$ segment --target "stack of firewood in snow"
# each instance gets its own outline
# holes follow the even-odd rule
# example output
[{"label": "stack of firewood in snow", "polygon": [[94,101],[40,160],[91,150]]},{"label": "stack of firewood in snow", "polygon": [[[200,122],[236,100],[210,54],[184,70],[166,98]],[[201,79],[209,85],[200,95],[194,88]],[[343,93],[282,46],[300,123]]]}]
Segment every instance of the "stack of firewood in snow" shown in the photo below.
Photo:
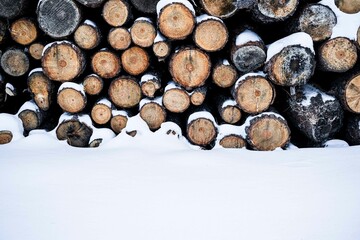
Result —
[{"label": "stack of firewood in snow", "polygon": [[[215,144],[227,148],[246,148],[260,150],[273,150],[277,148],[286,148],[290,142],[301,147],[322,146],[331,139],[341,139],[352,145],[360,143],[360,62],[358,58],[360,39],[360,1],[340,0],[326,0],[322,1],[306,0],[271,1],[261,0],[91,0],[11,0],[0,0],[0,113],[14,114],[22,123],[25,137],[34,129],[54,130],[59,140],[67,140],[70,145],[82,147],[99,145],[102,141],[98,129],[111,129],[114,134],[127,134],[136,137],[136,129],[125,131],[128,123],[135,117],[141,117],[151,131],[157,131],[165,121],[176,123],[190,143],[210,150]],[[0,123],[0,144],[11,142],[13,133]],[[345,19],[352,19],[352,22],[339,25]],[[99,136],[94,143],[95,129]]]}]

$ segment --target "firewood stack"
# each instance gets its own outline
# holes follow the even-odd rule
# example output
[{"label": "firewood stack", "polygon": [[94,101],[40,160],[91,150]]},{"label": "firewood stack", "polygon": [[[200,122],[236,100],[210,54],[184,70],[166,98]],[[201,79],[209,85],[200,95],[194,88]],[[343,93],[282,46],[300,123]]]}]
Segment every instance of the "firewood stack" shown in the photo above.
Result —
[{"label": "firewood stack", "polygon": [[[136,137],[137,129],[126,129],[127,124],[138,115],[152,131],[157,131],[164,122],[172,122],[178,125],[189,142],[204,149],[210,149],[217,145],[226,148],[247,148],[257,150],[273,150],[277,148],[286,148],[290,143],[299,147],[320,147],[332,139],[341,139],[351,144],[360,144],[360,61],[358,57],[360,45],[360,4],[349,4],[349,0],[290,0],[286,1],[242,0],[233,1],[221,0],[44,0],[0,0],[0,112],[16,115],[22,122],[25,137],[34,129],[43,129],[55,132],[59,140],[66,140],[70,145],[80,147],[99,146],[102,138],[95,135],[96,129],[111,129],[114,134],[126,134]],[[11,142],[12,132],[3,128],[0,122],[0,144]],[[349,31],[343,30],[346,25],[357,26]],[[353,19],[352,22],[341,22],[339,15],[343,19]]]}]

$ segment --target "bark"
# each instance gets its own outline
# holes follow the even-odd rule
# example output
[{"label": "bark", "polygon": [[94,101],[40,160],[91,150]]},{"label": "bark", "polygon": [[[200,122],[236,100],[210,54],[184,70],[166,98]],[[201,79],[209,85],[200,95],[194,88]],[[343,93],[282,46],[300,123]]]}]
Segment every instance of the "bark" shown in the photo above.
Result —
[{"label": "bark", "polygon": [[75,0],[78,2],[83,5],[87,7],[94,8],[101,7],[99,6],[107,0]]},{"label": "bark", "polygon": [[66,37],[72,34],[77,28],[81,21],[81,12],[77,5],[71,0],[53,1],[55,0],[43,0],[39,2],[37,9],[37,17],[39,25],[42,31],[51,37],[57,39]]},{"label": "bark", "polygon": [[14,41],[22,45],[28,45],[35,41],[38,35],[37,26],[36,28],[35,22],[28,18],[20,18],[12,23],[9,30],[11,36]]},{"label": "bark", "polygon": [[160,0],[130,0],[133,6],[139,11],[143,13],[150,14],[155,14],[156,12],[156,6],[159,1]]},{"label": "bark", "polygon": [[253,9],[252,10],[252,14],[254,19],[262,23],[267,24],[271,23],[276,22],[284,21],[293,15],[295,12],[299,3],[299,0],[290,0],[286,1],[278,0],[271,1],[265,0],[258,0]]},{"label": "bark", "polygon": [[132,77],[123,76],[118,78],[117,78],[112,81],[109,87],[108,94],[112,103],[121,108],[130,108],[134,107],[139,104],[139,103],[141,99],[141,89],[138,82]]},{"label": "bark", "polygon": [[85,93],[89,95],[99,95],[103,89],[104,85],[103,79],[99,77],[99,76],[95,74],[92,74],[85,77],[82,84],[83,84]]},{"label": "bark", "polygon": [[339,79],[339,81],[336,81],[334,88],[334,92],[335,92],[343,107],[346,110],[353,113],[358,114],[360,113],[360,73],[359,73],[355,75],[351,75],[351,77],[348,77],[344,80]]},{"label": "bark", "polygon": [[44,45],[41,43],[36,42],[38,43],[34,43],[29,46],[29,53],[32,58],[36,60],[41,60],[42,56],[43,48],[44,50]]},{"label": "bark", "polygon": [[1,0],[0,3],[0,16],[1,18],[12,19],[17,17],[24,13],[25,10],[28,6],[30,2],[30,0]]},{"label": "bark", "polygon": [[150,20],[151,19],[143,18],[139,18],[134,21],[134,22],[130,29],[130,33],[131,37],[133,43],[139,46],[144,48],[152,46],[157,33],[155,28],[153,24]]},{"label": "bark", "polygon": [[25,54],[23,50],[12,48],[11,48],[3,52],[3,53],[1,57],[1,66],[4,71],[9,75],[15,77],[23,76],[27,71],[28,73],[30,63],[29,62],[28,56]]},{"label": "bark", "polygon": [[352,114],[347,118],[345,126],[345,138],[347,142],[351,145],[360,145],[360,115],[354,114]]},{"label": "bark", "polygon": [[114,53],[108,50],[104,49],[99,51],[95,53],[91,60],[91,66],[94,73],[98,75],[102,78],[103,78],[107,79],[117,77],[121,70],[121,62],[118,56]]},{"label": "bark", "polygon": [[70,81],[79,76],[83,71],[85,67],[85,58],[81,50],[76,46],[69,42],[64,41],[60,42],[55,42],[50,44],[52,45],[47,45],[42,58],[42,67],[44,72],[51,80],[63,82]]},{"label": "bark", "polygon": [[187,128],[187,137],[190,142],[196,145],[198,145],[204,147],[208,147],[213,143],[217,136],[217,129],[216,124],[213,117],[212,116],[209,112],[203,111],[205,112],[196,112],[190,115],[188,119]]},{"label": "bark", "polygon": [[52,81],[40,70],[39,71],[35,71],[31,73],[28,77],[27,83],[29,92],[30,92],[32,97],[36,104],[40,109],[47,112],[52,104],[54,96],[54,87],[55,87]]},{"label": "bark", "polygon": [[154,131],[160,128],[161,124],[165,122],[166,120],[166,112],[164,107],[159,103],[155,101],[149,101],[147,102],[141,106],[139,112],[140,112],[140,116],[147,124],[150,129]]},{"label": "bark", "polygon": [[92,128],[88,126],[84,123],[76,119],[69,119],[71,120],[66,120],[59,124],[59,125],[56,130],[56,134],[58,139],[61,140],[67,140],[67,143],[72,146],[77,147],[87,147],[89,144],[89,142],[93,132]]},{"label": "bark", "polygon": [[63,111],[70,113],[78,113],[82,111],[86,106],[87,102],[87,98],[84,91],[83,92],[83,88],[80,84],[72,83],[65,83],[61,85],[57,94],[57,102]]},{"label": "bark", "polygon": [[99,101],[93,106],[93,107],[91,111],[91,118],[96,124],[103,125],[109,122],[112,116],[112,113],[111,104],[108,100],[104,99]]},{"label": "bark", "polygon": [[121,27],[116,27],[118,28],[112,28],[109,33],[108,36],[108,42],[113,49],[118,50],[126,50],[130,46],[132,42],[129,30],[125,28]]},{"label": "bark", "polygon": [[358,49],[360,49],[360,25],[357,32],[357,41],[356,41]]},{"label": "bark", "polygon": [[86,21],[84,23],[80,24],[80,25],[76,30],[74,34],[74,40],[77,45],[78,46],[83,49],[88,50],[93,49],[99,45],[101,41],[101,34],[99,28],[95,25]]},{"label": "bark", "polygon": [[342,12],[350,14],[354,14],[360,12],[360,0],[335,0],[335,3],[336,5]]},{"label": "bark", "polygon": [[189,108],[190,104],[190,98],[188,94],[185,89],[181,88],[181,87],[174,84],[175,83],[171,83],[165,89],[163,96],[163,99],[162,99],[164,107],[169,111],[175,113],[181,113],[185,111]]},{"label": "bark", "polygon": [[11,131],[4,130],[0,130],[0,145],[2,145],[10,143],[12,141],[13,135]]},{"label": "bark", "polygon": [[220,116],[223,121],[229,124],[234,124],[240,121],[242,116],[242,114],[240,109],[237,105],[235,101],[231,98],[221,95],[217,97],[216,102],[218,112]]},{"label": "bark", "polygon": [[148,68],[150,64],[150,59],[148,53],[142,48],[135,46],[124,51],[121,56],[121,60],[124,70],[128,73],[135,76],[139,75],[145,72]]},{"label": "bark", "polygon": [[290,129],[285,119],[279,115],[271,112],[267,112],[248,118],[245,124],[245,129],[247,136],[247,140],[253,149],[263,151],[271,151],[277,148],[281,148],[285,147],[288,143],[290,139]]},{"label": "bark", "polygon": [[232,86],[238,78],[238,74],[236,68],[232,65],[226,60],[222,60],[217,63],[214,67],[212,73],[212,81],[219,87],[224,88],[228,88]]},{"label": "bark", "polygon": [[336,72],[340,73],[345,72],[349,70],[354,67],[357,61],[358,57],[357,53],[357,49],[354,43],[350,39],[343,37],[338,37],[329,40],[322,44],[318,52],[318,61],[320,66],[323,71]]},{"label": "bark", "polygon": [[293,86],[302,85],[308,82],[314,73],[316,64],[315,57],[312,51],[308,48],[298,45],[292,45],[284,48],[278,53],[273,56],[266,64],[264,69],[267,73],[269,78],[274,84],[282,86]]},{"label": "bark", "polygon": [[130,6],[127,1],[123,0],[108,0],[104,5],[102,11],[102,15],[105,21],[111,26],[116,27],[120,27],[124,25],[129,22],[129,21],[132,17]]},{"label": "bark", "polygon": [[169,65],[169,70],[175,82],[179,83],[182,86],[188,90],[204,85],[205,81],[209,77],[211,69],[211,63],[210,59],[208,55],[202,51],[196,48],[192,47],[184,47],[172,55]]},{"label": "bark", "polygon": [[143,95],[149,98],[153,98],[155,97],[155,93],[161,88],[161,80],[158,76],[150,74],[146,74],[144,75],[143,75],[140,82],[141,90]]}]

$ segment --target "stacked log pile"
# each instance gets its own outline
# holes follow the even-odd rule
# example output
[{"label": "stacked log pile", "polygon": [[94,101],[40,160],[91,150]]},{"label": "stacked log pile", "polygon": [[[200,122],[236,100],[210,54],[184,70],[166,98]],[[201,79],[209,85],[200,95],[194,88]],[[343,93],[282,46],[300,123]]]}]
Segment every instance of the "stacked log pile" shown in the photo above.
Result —
[{"label": "stacked log pile", "polygon": [[[247,148],[257,150],[273,150],[277,148],[286,148],[290,143],[300,147],[316,147],[325,146],[327,141],[340,138],[352,145],[360,144],[360,61],[358,57],[360,46],[360,4],[349,4],[348,0],[301,1],[297,0],[280,1],[244,0],[231,1],[189,0],[49,0],[0,0],[0,113],[14,114],[22,123],[25,137],[33,130],[40,129],[56,132],[57,138],[77,147],[95,147],[100,145],[102,137],[98,130],[109,131],[113,134],[126,134],[136,137],[137,129],[123,131],[133,118],[140,117],[151,131],[157,131],[165,122],[172,122],[177,125],[189,142],[204,149],[211,149],[216,145],[226,148]],[[340,34],[334,31],[341,28],[339,15],[344,19],[352,19],[357,32],[353,28]],[[0,124],[0,144],[11,142],[13,133]]]}]

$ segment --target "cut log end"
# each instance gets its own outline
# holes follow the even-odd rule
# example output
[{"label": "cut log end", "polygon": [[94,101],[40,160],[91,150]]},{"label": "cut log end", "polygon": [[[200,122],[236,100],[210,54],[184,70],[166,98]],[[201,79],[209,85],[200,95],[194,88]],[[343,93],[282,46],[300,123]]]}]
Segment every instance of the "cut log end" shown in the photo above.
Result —
[{"label": "cut log end", "polygon": [[0,130],[0,145],[2,145],[7,144],[11,142],[13,138],[13,135],[11,131],[4,130]]},{"label": "cut log end", "polygon": [[12,23],[10,27],[10,33],[13,40],[18,43],[22,45],[28,45],[32,43],[36,39],[38,34],[37,31],[36,25],[30,20],[26,18],[21,18]]},{"label": "cut log end", "polygon": [[350,111],[354,113],[360,113],[360,75],[357,75],[349,81],[346,83],[344,95],[343,97],[346,104],[346,108]]},{"label": "cut log end", "polygon": [[168,90],[164,93],[163,98],[163,104],[165,108],[171,112],[176,113],[181,113],[188,109],[190,105],[190,98],[188,94],[185,90],[176,88]]},{"label": "cut log end", "polygon": [[204,92],[198,91],[196,91],[192,93],[190,97],[191,104],[193,104],[195,106],[199,106],[203,104],[205,100],[206,96],[206,91]]},{"label": "cut log end", "polygon": [[60,123],[56,131],[57,138],[60,140],[67,140],[67,143],[72,146],[77,147],[87,147],[89,144],[90,139],[92,135],[93,131],[91,128],[84,123],[80,122],[76,120],[67,120],[61,123]]},{"label": "cut log end", "polygon": [[126,127],[128,119],[126,116],[118,115],[112,117],[110,122],[111,128],[116,134],[122,133],[120,132]]},{"label": "cut log end", "polygon": [[[210,15],[221,18],[223,19],[228,18],[235,14],[237,10],[237,1],[231,0],[219,0],[215,1],[211,0],[201,0],[200,2],[206,12]],[[244,2],[246,1],[241,1]]]},{"label": "cut log end", "polygon": [[24,52],[19,49],[10,49],[6,51],[5,51],[1,57],[1,66],[5,72],[11,76],[16,77],[23,76],[29,69],[30,64],[27,56]]},{"label": "cut log end", "polygon": [[159,129],[162,123],[166,121],[166,112],[164,108],[160,105],[159,104],[154,102],[150,102],[150,103],[145,104],[141,107],[140,112],[140,116],[147,124],[151,130],[155,130]]},{"label": "cut log end", "polygon": [[34,43],[32,44],[31,44],[29,48],[29,52],[30,56],[34,58],[36,60],[41,60],[42,56],[43,48],[44,50],[44,45],[40,43]]},{"label": "cut log end", "polygon": [[143,94],[144,95],[150,98],[154,98],[156,92],[160,89],[161,85],[159,83],[152,81],[148,81],[146,82],[141,84],[141,90]]},{"label": "cut log end", "polygon": [[146,20],[139,20],[135,21],[130,30],[131,38],[134,44],[144,48],[152,46],[153,43],[157,33],[155,28],[152,23]]},{"label": "cut log end", "polygon": [[270,1],[266,0],[258,0],[255,8],[253,11],[253,16],[258,20],[264,23],[269,23],[283,21],[285,20],[294,14],[296,10],[299,3],[299,0],[289,0],[285,1],[281,0]]},{"label": "cut log end", "polygon": [[87,100],[86,101],[86,96],[77,90],[72,88],[65,88],[60,91],[59,92],[57,96],[57,102],[62,109],[66,112],[71,113],[76,113],[80,112],[85,108]]},{"label": "cut log end", "polygon": [[241,136],[235,135],[229,135],[222,138],[219,143],[223,148],[245,148],[246,146],[246,142]]},{"label": "cut log end", "polygon": [[238,75],[236,70],[234,66],[230,65],[221,64],[217,64],[214,68],[213,70],[212,77],[213,82],[218,86],[222,88],[226,88],[230,87],[234,84],[237,79]]},{"label": "cut log end", "polygon": [[92,119],[96,124],[103,125],[109,122],[112,116],[111,109],[108,105],[97,103],[99,104],[95,104],[91,111],[91,117]]},{"label": "cut log end", "polygon": [[103,81],[99,76],[95,75],[90,75],[86,77],[85,78],[83,82],[84,90],[87,94],[92,95],[98,95],[102,91],[104,83],[103,82]]},{"label": "cut log end", "polygon": [[34,100],[37,106],[44,111],[50,110],[49,109],[52,102],[53,85],[51,81],[45,76],[43,72],[33,72],[28,78],[28,88],[33,97]]},{"label": "cut log end", "polygon": [[217,135],[217,130],[213,122],[210,120],[206,118],[198,118],[189,123],[187,127],[187,135],[190,142],[196,145],[202,146],[206,146],[210,144],[213,142]]},{"label": "cut log end", "polygon": [[74,40],[75,42],[80,48],[88,50],[93,49],[99,45],[101,38],[101,36],[99,30],[94,26],[87,24],[81,24],[76,30],[74,34]]},{"label": "cut log end", "polygon": [[120,73],[121,69],[121,63],[119,58],[116,54],[111,52],[107,50],[102,50],[98,52],[92,57],[91,64],[92,68],[95,73],[101,77],[107,79],[115,77]]},{"label": "cut log end", "polygon": [[171,47],[169,42],[164,41],[160,41],[153,44],[153,52],[156,57],[160,60],[163,60],[169,56],[171,52]]},{"label": "cut log end", "polygon": [[18,115],[22,122],[25,131],[30,131],[39,128],[42,122],[41,114],[32,110],[30,110],[26,109],[19,113],[19,115]]},{"label": "cut log end", "polygon": [[130,7],[126,1],[120,0],[108,0],[103,7],[102,14],[103,17],[106,22],[110,25],[114,27],[120,27],[127,23],[131,16],[130,9]]},{"label": "cut log end", "polygon": [[111,47],[116,50],[123,50],[128,49],[131,44],[131,37],[129,31],[125,28],[117,27],[119,28],[115,28],[111,29],[108,35],[108,41]]},{"label": "cut log end", "polygon": [[234,124],[240,121],[242,116],[241,111],[237,106],[228,106],[224,108],[220,111],[220,112],[221,117],[225,122],[230,124]]},{"label": "cut log end", "polygon": [[360,12],[360,1],[358,0],[335,0],[335,3],[338,8],[343,12],[349,14],[354,14]]},{"label": "cut log end", "polygon": [[194,32],[193,38],[196,45],[202,49],[208,52],[213,52],[221,50],[226,44],[228,40],[228,31],[226,25],[220,21],[212,19],[210,19],[202,22],[198,24]]},{"label": "cut log end", "polygon": [[232,61],[238,70],[243,73],[247,73],[252,71],[255,70],[260,67],[265,63],[266,57],[266,53],[264,49],[263,48],[256,45],[245,45],[247,46],[236,47],[236,50],[233,51],[232,56]]},{"label": "cut log end", "polygon": [[111,100],[117,107],[124,108],[130,108],[134,107],[139,104],[139,103],[141,99],[141,89],[138,83],[135,78],[129,77],[120,77],[112,81],[109,87],[108,93]]},{"label": "cut log end", "polygon": [[150,60],[149,56],[145,50],[139,47],[134,46],[124,51],[121,57],[121,60],[124,70],[128,73],[135,76],[144,73],[148,68],[150,64]]}]

